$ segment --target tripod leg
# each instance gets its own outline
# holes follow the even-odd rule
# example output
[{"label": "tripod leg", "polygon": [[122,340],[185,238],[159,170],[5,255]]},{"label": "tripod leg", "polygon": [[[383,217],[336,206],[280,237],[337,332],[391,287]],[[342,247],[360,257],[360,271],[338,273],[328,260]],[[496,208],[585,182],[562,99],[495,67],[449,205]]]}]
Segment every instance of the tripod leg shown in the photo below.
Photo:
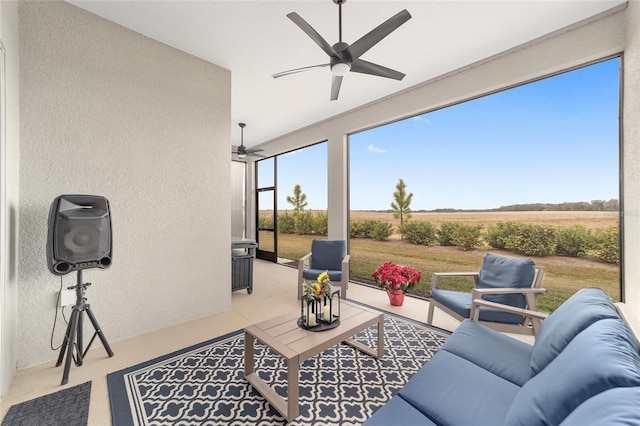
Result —
[{"label": "tripod leg", "polygon": [[83,311],[79,310],[77,321],[77,331],[76,342],[77,342],[76,346],[77,350],[76,357],[76,365],[80,367],[83,363]]},{"label": "tripod leg", "polygon": [[61,386],[62,385],[66,384],[68,381],[69,372],[71,361],[73,357],[73,346],[75,339],[75,335],[77,328],[78,321],[78,317],[80,313],[78,310],[74,309],[72,313],[71,319],[69,325],[70,331],[69,335],[67,351],[66,358]]},{"label": "tripod leg", "polygon": [[103,345],[109,357],[112,357],[114,354],[109,345],[104,334],[103,334],[97,321],[91,310],[90,306],[88,304],[85,309],[89,318],[93,325],[95,330]]},{"label": "tripod leg", "polygon": [[[56,367],[58,367],[62,364],[67,347],[70,338],[71,325],[72,327],[71,321],[68,322],[65,334],[65,336],[63,342],[61,346],[60,352],[56,365]],[[72,311],[72,315],[73,317],[73,313]]]}]

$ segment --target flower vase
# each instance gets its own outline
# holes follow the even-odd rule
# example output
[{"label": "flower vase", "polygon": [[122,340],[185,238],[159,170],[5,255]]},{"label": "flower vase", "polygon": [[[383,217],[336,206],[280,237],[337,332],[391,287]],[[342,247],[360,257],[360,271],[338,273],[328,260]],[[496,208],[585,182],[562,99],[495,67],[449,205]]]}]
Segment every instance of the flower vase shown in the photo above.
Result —
[{"label": "flower vase", "polygon": [[386,287],[386,291],[388,295],[390,303],[393,306],[402,306],[404,301],[405,296],[405,292],[404,292],[400,290],[396,292],[392,292],[387,288]]}]

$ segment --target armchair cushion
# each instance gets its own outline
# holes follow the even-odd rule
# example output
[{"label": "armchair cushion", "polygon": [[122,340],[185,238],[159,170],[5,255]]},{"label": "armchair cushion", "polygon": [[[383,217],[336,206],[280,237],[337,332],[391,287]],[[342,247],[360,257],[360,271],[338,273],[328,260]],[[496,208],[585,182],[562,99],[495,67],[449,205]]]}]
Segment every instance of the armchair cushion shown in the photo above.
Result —
[{"label": "armchair cushion", "polygon": [[[491,253],[487,253],[484,258],[483,263],[478,276],[477,288],[530,288],[533,282],[535,274],[535,263],[530,259],[523,259],[509,258],[497,255]],[[525,308],[526,304],[525,297],[521,294],[509,294],[507,295],[497,295],[485,296],[484,299],[494,302],[513,306],[521,308]]]},{"label": "armchair cushion", "polygon": [[[452,310],[464,318],[470,318],[470,314],[472,301],[472,294],[468,293],[450,290],[436,289],[431,290],[431,298],[436,301]],[[514,314],[489,308],[481,307],[479,320],[484,321],[497,322],[511,324],[517,324],[521,323],[523,319],[521,315]]]},{"label": "armchair cushion", "polygon": [[332,270],[341,271],[341,264],[346,254],[346,242],[343,240],[312,240],[311,253],[312,253],[311,260],[310,269],[316,269],[321,271],[328,270]]},{"label": "armchair cushion", "polygon": [[[315,281],[321,273],[322,273],[327,269],[304,269],[303,272],[303,279]],[[342,274],[341,270],[328,270],[329,279],[333,282],[338,282],[342,280]]]},{"label": "armchair cushion", "polygon": [[577,292],[544,320],[537,335],[531,356],[531,376],[536,375],[550,363],[571,341],[575,336],[598,320],[609,318],[619,318],[617,311],[610,298],[604,291],[598,288],[584,288]]}]

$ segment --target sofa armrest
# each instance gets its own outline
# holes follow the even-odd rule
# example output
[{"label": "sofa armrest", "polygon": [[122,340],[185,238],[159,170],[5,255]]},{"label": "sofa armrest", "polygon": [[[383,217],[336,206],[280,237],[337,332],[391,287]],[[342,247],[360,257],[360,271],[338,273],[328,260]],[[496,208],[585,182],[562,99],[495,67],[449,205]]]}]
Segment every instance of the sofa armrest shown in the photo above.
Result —
[{"label": "sofa armrest", "polygon": [[437,288],[437,285],[440,278],[449,277],[473,277],[476,283],[480,272],[434,272],[432,275],[432,289]]}]

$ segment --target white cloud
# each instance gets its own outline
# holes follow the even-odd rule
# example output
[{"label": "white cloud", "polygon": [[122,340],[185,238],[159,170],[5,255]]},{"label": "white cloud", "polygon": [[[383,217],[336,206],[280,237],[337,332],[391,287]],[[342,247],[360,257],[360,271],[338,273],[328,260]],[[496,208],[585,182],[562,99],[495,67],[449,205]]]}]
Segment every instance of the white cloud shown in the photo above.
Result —
[{"label": "white cloud", "polygon": [[380,148],[379,148],[375,146],[372,144],[371,144],[366,148],[370,151],[376,153],[384,153],[388,150]]},{"label": "white cloud", "polygon": [[428,125],[432,124],[431,123],[425,115],[419,115],[421,116],[416,116],[412,117],[412,120],[415,121],[422,122]]}]

